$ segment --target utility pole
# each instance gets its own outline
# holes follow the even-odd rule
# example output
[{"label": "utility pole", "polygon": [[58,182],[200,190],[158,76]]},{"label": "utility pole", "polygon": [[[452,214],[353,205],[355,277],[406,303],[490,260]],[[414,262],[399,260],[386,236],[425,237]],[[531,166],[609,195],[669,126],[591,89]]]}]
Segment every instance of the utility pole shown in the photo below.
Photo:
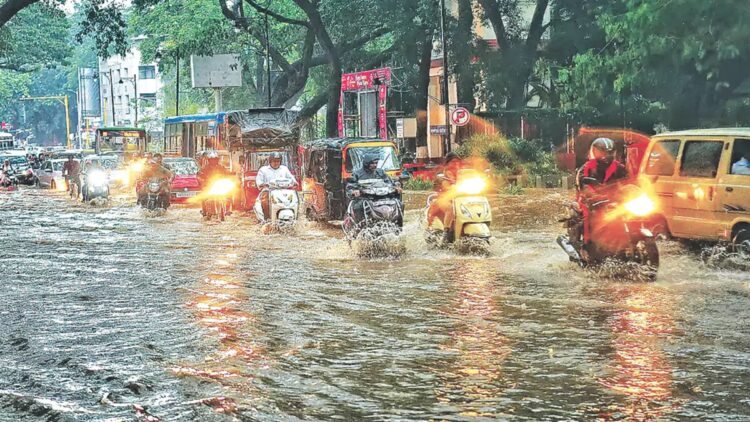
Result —
[{"label": "utility pole", "polygon": [[68,149],[72,149],[70,137],[70,119],[69,108],[68,95],[62,96],[50,96],[30,97],[28,96],[22,97],[18,100],[25,101],[32,101],[37,100],[41,101],[52,100],[60,101],[64,105],[65,109],[66,123],[66,143]]},{"label": "utility pole", "polygon": [[[108,73],[106,72],[100,72],[101,75],[105,75],[109,77],[110,93],[109,97],[111,104],[111,120],[112,126],[116,126],[115,106],[114,95],[113,79],[112,73],[112,69],[110,68]],[[108,98],[105,95],[104,100],[105,104]],[[106,109],[106,103],[104,109]]]},{"label": "utility pole", "polygon": [[441,41],[443,60],[443,79],[442,88],[443,94],[442,98],[444,102],[445,112],[445,125],[446,133],[444,137],[444,155],[451,151],[451,130],[449,96],[449,85],[448,81],[449,77],[448,64],[448,54],[445,34],[446,20],[446,11],[445,0],[441,0],[440,22],[441,28]]},{"label": "utility pole", "polygon": [[179,98],[180,100],[180,66],[179,53],[177,53],[176,58],[176,100],[175,107],[176,105],[175,115],[178,116],[180,115]]},{"label": "utility pole", "polygon": [[267,81],[267,105],[270,109],[272,103],[271,82],[271,72],[270,49],[270,35],[268,14],[268,10],[269,4],[266,9],[265,18],[265,27],[266,49],[266,59]]}]

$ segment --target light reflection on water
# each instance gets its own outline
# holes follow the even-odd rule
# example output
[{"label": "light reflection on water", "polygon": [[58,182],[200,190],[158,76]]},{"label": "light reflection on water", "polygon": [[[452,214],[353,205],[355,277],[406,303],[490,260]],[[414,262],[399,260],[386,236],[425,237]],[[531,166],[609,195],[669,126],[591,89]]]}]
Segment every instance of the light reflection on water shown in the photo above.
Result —
[{"label": "light reflection on water", "polygon": [[164,420],[291,420],[346,420],[603,419],[742,419],[750,414],[750,405],[743,392],[750,381],[750,335],[742,328],[750,314],[750,280],[745,272],[707,268],[675,243],[662,244],[663,266],[656,284],[603,281],[570,265],[553,240],[558,230],[554,212],[564,195],[536,193],[494,201],[496,237],[490,258],[460,256],[449,250],[432,250],[422,240],[417,210],[408,211],[404,237],[406,252],[397,259],[359,260],[342,238],[340,229],[304,222],[294,235],[264,235],[245,218],[234,216],[223,224],[202,222],[197,210],[173,208],[162,217],[147,217],[122,197],[105,209],[73,204],[55,193],[25,190],[0,197],[0,234],[7,242],[0,254],[0,268],[4,275],[0,314],[0,420],[35,420],[34,412],[78,420],[129,419],[138,405]]}]

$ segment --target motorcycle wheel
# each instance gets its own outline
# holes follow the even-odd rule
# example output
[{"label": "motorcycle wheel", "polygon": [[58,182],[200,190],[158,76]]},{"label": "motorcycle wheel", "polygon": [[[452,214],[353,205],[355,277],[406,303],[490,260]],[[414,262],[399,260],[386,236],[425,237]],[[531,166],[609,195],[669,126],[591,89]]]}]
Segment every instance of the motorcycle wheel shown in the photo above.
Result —
[{"label": "motorcycle wheel", "polygon": [[658,272],[660,256],[658,248],[654,239],[645,239],[637,242],[635,246],[635,254],[634,259],[643,269],[645,274],[649,281],[655,281]]}]

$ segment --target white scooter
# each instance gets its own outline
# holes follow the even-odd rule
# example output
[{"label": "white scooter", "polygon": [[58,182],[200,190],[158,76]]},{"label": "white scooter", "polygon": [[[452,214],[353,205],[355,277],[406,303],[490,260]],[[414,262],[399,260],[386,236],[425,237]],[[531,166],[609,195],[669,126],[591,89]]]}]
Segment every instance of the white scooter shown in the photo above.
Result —
[{"label": "white scooter", "polygon": [[[277,228],[288,228],[294,226],[298,217],[300,199],[298,193],[294,188],[296,184],[292,179],[278,179],[271,182],[268,187],[263,189],[258,195],[254,207],[256,215],[261,224],[273,226]],[[262,204],[262,198],[268,195],[269,216],[264,215]]]}]

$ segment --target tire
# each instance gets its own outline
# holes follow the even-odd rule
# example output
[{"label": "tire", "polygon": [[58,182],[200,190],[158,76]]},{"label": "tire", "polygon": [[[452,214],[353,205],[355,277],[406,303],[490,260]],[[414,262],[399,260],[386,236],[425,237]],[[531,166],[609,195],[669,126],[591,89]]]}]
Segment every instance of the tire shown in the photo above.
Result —
[{"label": "tire", "polygon": [[219,204],[217,201],[217,212],[219,220],[219,221],[224,222],[225,220],[226,212],[226,208],[225,204]]},{"label": "tire", "polygon": [[733,240],[734,245],[737,252],[743,259],[750,259],[750,227],[744,227],[739,229]]},{"label": "tire", "polygon": [[56,184],[54,180],[53,179],[50,183],[50,189],[52,190],[56,190]]},{"label": "tire", "polygon": [[648,281],[655,281],[658,271],[660,258],[659,255],[659,251],[655,241],[653,238],[648,238],[643,240],[638,241],[635,246],[635,252],[634,261],[642,267],[644,275],[647,277]]}]

